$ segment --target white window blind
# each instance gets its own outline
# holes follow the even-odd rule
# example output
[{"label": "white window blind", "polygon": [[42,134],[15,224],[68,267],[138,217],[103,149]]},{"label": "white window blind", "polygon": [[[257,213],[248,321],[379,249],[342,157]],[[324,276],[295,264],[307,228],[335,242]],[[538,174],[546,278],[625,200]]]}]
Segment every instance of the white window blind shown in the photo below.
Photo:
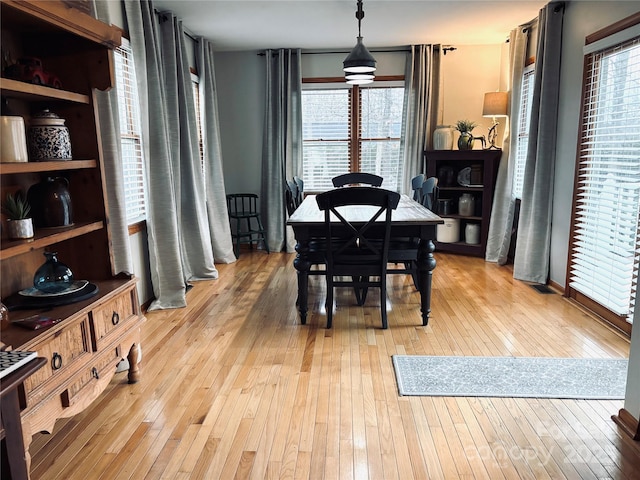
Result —
[{"label": "white window blind", "polygon": [[[353,88],[345,85],[344,87],[328,88],[311,88],[303,90],[302,99],[303,133],[303,178],[306,191],[324,191],[333,188],[331,179],[335,176],[353,171],[363,171],[383,176],[384,180],[383,187],[395,190],[399,190],[402,174],[400,152],[400,141],[404,95],[404,87],[387,87]],[[350,158],[350,151],[359,152],[359,158],[354,159]],[[360,125],[359,131],[352,131],[351,125]]]},{"label": "white window blind", "polygon": [[576,206],[571,257],[569,286],[630,322],[635,304],[639,256],[638,219],[640,200],[640,81],[640,41],[636,38],[622,44],[591,53],[586,56],[585,104],[583,110],[581,147],[578,168],[578,183],[576,187]]},{"label": "white window blind", "polygon": [[375,174],[384,177],[384,187],[395,190],[399,189],[402,174],[400,158],[400,143],[404,94],[404,88],[389,87],[387,88],[369,88],[361,89],[361,166],[362,171]]},{"label": "white window blind", "polygon": [[204,152],[203,130],[202,128],[203,124],[201,103],[200,90],[199,77],[192,73],[191,75],[192,83],[192,87],[195,106],[196,120],[196,124],[198,136],[199,152],[202,172],[205,173]]},{"label": "white window blind", "polygon": [[303,133],[303,179],[306,191],[324,191],[333,188],[331,180],[334,176],[349,172],[350,105],[349,100],[349,89],[314,90],[303,90],[302,99]]},{"label": "white window blind", "polygon": [[518,119],[517,139],[515,157],[513,185],[513,196],[516,198],[521,198],[524,178],[524,174],[528,144],[532,102],[533,96],[534,64],[525,69],[522,80],[520,103]]},{"label": "white window blind", "polygon": [[122,165],[124,177],[125,200],[127,221],[130,225],[146,219],[144,171],[144,160],[143,156],[137,86],[133,56],[129,42],[124,38],[121,45],[115,51],[116,86],[118,94],[118,104],[120,128],[122,155]]}]

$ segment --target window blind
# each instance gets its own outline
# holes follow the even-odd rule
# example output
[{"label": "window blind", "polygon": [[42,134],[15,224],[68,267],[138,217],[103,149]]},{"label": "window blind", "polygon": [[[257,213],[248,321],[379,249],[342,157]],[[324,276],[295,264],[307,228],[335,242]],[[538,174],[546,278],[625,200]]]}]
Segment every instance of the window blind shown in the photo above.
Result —
[{"label": "window blind", "polygon": [[404,87],[386,87],[354,88],[346,87],[304,89],[302,95],[303,137],[303,177],[306,191],[325,191],[333,188],[331,179],[335,176],[353,171],[364,171],[385,177],[383,187],[395,190],[399,188],[402,176],[400,152],[400,142],[404,93]]},{"label": "window blind", "polygon": [[636,296],[639,248],[638,219],[640,200],[640,81],[640,40],[636,38],[618,45],[585,55],[586,75],[576,191],[574,225],[570,265],[569,286],[590,298],[615,314],[631,322]]},{"label": "window blind", "polygon": [[371,88],[361,89],[361,147],[360,170],[384,177],[383,187],[393,190],[399,190],[402,175],[400,157],[400,142],[402,123],[402,115],[404,96],[404,88],[388,87],[386,88]]},{"label": "window blind", "polygon": [[517,139],[515,157],[513,185],[512,189],[514,198],[521,198],[528,145],[531,110],[533,96],[534,66],[532,65],[524,70],[522,82],[518,120]]},{"label": "window blind", "polygon": [[118,103],[122,156],[122,165],[124,178],[125,204],[127,220],[130,224],[146,219],[144,169],[141,135],[140,116],[136,78],[132,51],[127,40],[123,38],[121,46],[116,48],[114,57],[115,61],[116,83],[118,98]]},{"label": "window blind", "polygon": [[303,178],[306,190],[313,191],[324,191],[333,188],[331,179],[335,176],[349,172],[349,122],[350,118],[349,105],[349,89],[332,89],[328,90],[304,90],[302,97],[303,132]]}]

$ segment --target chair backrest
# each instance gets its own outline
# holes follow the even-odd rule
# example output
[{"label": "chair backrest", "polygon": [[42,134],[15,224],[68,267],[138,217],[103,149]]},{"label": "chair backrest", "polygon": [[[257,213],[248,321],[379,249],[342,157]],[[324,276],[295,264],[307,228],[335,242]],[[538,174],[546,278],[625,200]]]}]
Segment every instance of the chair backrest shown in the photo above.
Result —
[{"label": "chair backrest", "polygon": [[253,215],[258,213],[257,206],[258,195],[251,193],[239,193],[235,194],[226,194],[228,212],[230,216],[237,215]]},{"label": "chair backrest", "polygon": [[428,177],[424,182],[421,189],[422,191],[422,199],[421,203],[428,209],[433,211],[437,204],[438,194],[438,186],[437,188],[438,180],[436,177]]},{"label": "chair backrest", "polygon": [[294,175],[293,180],[297,188],[296,197],[295,196],[295,201],[298,207],[301,204],[304,198],[304,184],[303,180],[299,177]]},{"label": "chair backrest", "polygon": [[299,205],[297,202],[297,187],[293,181],[287,180],[285,182],[285,202],[288,213],[290,217]]},{"label": "chair backrest", "polygon": [[[340,274],[340,266],[345,267],[349,271],[355,270],[368,265],[385,274],[388,261],[388,252],[392,210],[397,208],[400,198],[400,194],[384,189],[369,187],[346,187],[325,192],[316,196],[316,200],[320,210],[324,212],[325,233],[327,241],[327,268]],[[362,218],[346,218],[338,208],[347,206],[366,206],[379,207],[373,209]],[[384,218],[384,222],[378,221],[380,217]],[[361,271],[363,276],[366,271]]]},{"label": "chair backrest", "polygon": [[383,181],[383,177],[374,174],[363,172],[353,172],[339,175],[331,179],[334,187],[342,187],[346,185],[359,184],[368,185],[376,187],[380,187]]},{"label": "chair backrest", "polygon": [[412,178],[411,182],[411,186],[413,191],[413,200],[418,201],[416,202],[422,203],[422,186],[425,181],[425,174],[420,174]]}]

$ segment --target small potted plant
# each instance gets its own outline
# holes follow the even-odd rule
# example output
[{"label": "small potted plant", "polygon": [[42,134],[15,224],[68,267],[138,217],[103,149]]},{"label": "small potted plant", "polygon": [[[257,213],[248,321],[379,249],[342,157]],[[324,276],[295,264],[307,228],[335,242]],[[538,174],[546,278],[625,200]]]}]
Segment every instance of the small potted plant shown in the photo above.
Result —
[{"label": "small potted plant", "polygon": [[8,220],[7,222],[9,239],[27,239],[34,237],[34,232],[32,219],[29,215],[31,210],[30,206],[21,194],[7,194],[1,206],[2,213],[6,215]]},{"label": "small potted plant", "polygon": [[474,143],[474,138],[471,132],[477,125],[477,123],[469,120],[457,120],[455,128],[460,132],[460,136],[458,139],[458,146],[459,150],[469,150],[473,149]]}]

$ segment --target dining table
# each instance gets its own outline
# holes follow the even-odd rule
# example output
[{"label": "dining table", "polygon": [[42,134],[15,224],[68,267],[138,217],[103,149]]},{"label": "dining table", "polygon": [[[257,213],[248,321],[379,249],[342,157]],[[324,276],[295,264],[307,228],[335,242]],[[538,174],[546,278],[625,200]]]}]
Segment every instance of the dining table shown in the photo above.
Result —
[{"label": "dining table", "polygon": [[[422,325],[427,326],[431,310],[432,273],[436,266],[436,261],[433,255],[438,224],[444,224],[443,219],[422,205],[406,195],[402,195],[397,208],[392,212],[391,227],[391,239],[415,239],[417,247],[408,247],[403,261],[415,262],[417,266],[417,287],[420,292]],[[324,213],[318,207],[315,196],[311,194],[306,196],[301,204],[290,216],[286,224],[292,227],[296,241],[296,255],[293,264],[297,272],[298,284],[297,304],[302,324],[306,323],[308,308],[308,278],[313,264],[312,259],[317,260],[317,253],[311,250],[310,244],[320,244],[325,236]],[[362,206],[339,207],[340,214],[353,223],[366,222],[371,218],[371,210],[378,207]],[[415,245],[414,242],[402,241],[399,245]],[[334,226],[339,227],[340,222],[336,217]],[[384,230],[381,225],[380,232],[381,238]],[[378,219],[382,223],[385,219]]]}]

